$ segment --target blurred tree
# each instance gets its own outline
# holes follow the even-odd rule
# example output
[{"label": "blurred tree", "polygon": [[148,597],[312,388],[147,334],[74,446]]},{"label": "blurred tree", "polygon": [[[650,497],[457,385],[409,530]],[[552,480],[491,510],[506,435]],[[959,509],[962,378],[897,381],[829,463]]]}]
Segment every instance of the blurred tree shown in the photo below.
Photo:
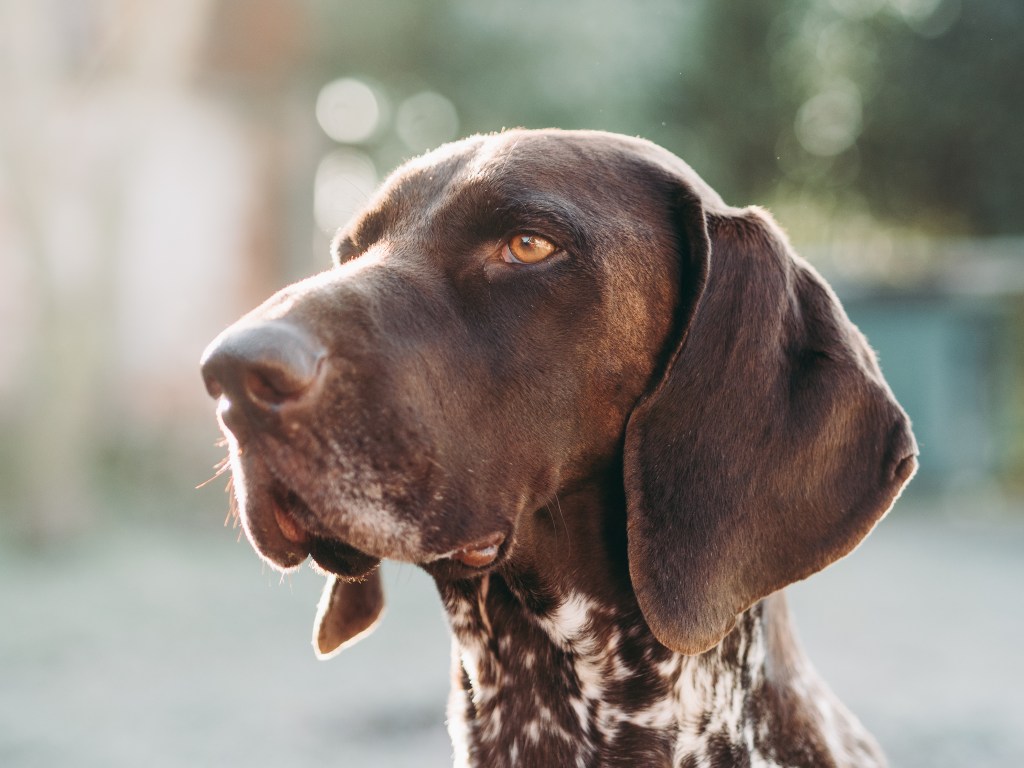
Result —
[{"label": "blurred tree", "polygon": [[[664,88],[675,88],[675,52],[686,45],[698,6],[667,0],[645,0],[641,14],[636,6],[604,0],[566,0],[556,3],[533,0],[487,6],[465,0],[438,0],[428,3],[394,0],[376,4],[333,3],[312,0],[316,18],[313,68],[323,82],[341,76],[363,77],[382,88],[395,103],[421,90],[435,90],[455,102],[462,134],[519,126],[531,127],[598,128],[642,135],[661,140],[672,135],[667,124],[673,122],[663,103]],[[392,137],[385,133],[375,137],[375,153],[383,170],[412,152],[391,144]]]},{"label": "blurred tree", "polygon": [[891,0],[806,3],[795,0],[769,0],[755,5],[705,2],[698,36],[699,56],[691,54],[674,101],[677,112],[691,116],[694,133],[716,163],[711,178],[732,202],[760,200],[802,192],[833,203],[835,209],[860,200],[878,219],[939,232],[984,236],[1023,231],[1020,213],[1024,183],[1024,143],[1017,138],[1024,123],[1024,48],[1014,30],[1024,30],[1024,4],[993,0]]},{"label": "blurred tree", "polygon": [[698,24],[694,51],[683,51],[678,82],[669,97],[670,108],[677,115],[676,122],[687,127],[679,152],[696,163],[707,163],[704,172],[729,203],[744,204],[765,199],[780,184],[781,176],[775,145],[788,130],[799,103],[799,86],[792,82],[779,82],[777,68],[780,51],[772,45],[780,38],[792,35],[803,14],[788,12],[789,0],[767,0],[752,4],[706,2]]},{"label": "blurred tree", "polygon": [[906,218],[925,225],[951,221],[965,232],[984,235],[1024,232],[1024,191],[1024,3],[1004,0],[945,0],[924,18],[883,16],[873,20],[872,31],[877,40],[878,70],[877,87],[869,102],[860,146],[862,162],[860,184],[874,211],[881,216]]},{"label": "blurred tree", "polygon": [[[766,0],[757,4],[644,2],[642,7],[569,0],[559,5],[530,0],[485,8],[469,0],[393,1],[377,4],[311,2],[316,24],[312,72],[323,79],[348,74],[368,76],[400,97],[425,86],[439,90],[457,105],[462,133],[517,125],[603,128],[647,136],[672,148],[691,161],[733,203],[761,201],[804,195],[834,212],[868,210],[881,219],[911,227],[980,235],[1020,231],[1021,175],[1024,171],[1024,143],[1013,139],[1024,119],[1024,48],[1012,31],[1024,29],[1024,3],[995,0],[866,0]],[[393,145],[384,155],[393,163],[402,157]]]}]

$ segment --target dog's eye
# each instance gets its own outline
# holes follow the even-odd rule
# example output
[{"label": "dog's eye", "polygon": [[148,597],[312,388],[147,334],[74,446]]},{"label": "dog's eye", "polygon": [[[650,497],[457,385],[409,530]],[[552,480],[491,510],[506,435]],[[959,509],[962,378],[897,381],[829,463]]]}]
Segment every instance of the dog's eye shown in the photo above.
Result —
[{"label": "dog's eye", "polygon": [[506,262],[516,264],[533,264],[541,261],[558,251],[557,246],[547,239],[537,235],[518,233],[508,240],[503,250],[502,257]]}]

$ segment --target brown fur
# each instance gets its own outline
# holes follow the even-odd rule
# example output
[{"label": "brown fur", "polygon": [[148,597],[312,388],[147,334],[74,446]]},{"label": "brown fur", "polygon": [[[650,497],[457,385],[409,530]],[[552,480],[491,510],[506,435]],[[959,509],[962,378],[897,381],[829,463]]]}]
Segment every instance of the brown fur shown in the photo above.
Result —
[{"label": "brown fur", "polygon": [[[316,646],[325,655],[374,625],[382,606],[376,567],[382,557],[418,563],[434,576],[451,616],[457,649],[451,725],[464,762],[473,765],[878,765],[877,748],[813,675],[790,635],[783,602],[770,594],[848,554],[884,514],[916,467],[914,438],[866,343],[821,277],[793,251],[765,211],[729,208],[684,162],[646,141],[593,132],[512,131],[451,144],[401,167],[334,243],[336,268],[284,289],[219,337],[204,355],[204,374],[229,439],[242,520],[256,550],[279,568],[295,567],[308,553],[333,578],[321,607]],[[511,266],[498,257],[503,243],[519,231],[542,235],[561,249],[539,265]],[[685,684],[707,692],[732,685],[742,696],[740,709],[715,712],[713,701],[675,700]],[[504,538],[494,563],[474,568],[451,555],[495,536]],[[529,737],[541,692],[554,736]]]}]

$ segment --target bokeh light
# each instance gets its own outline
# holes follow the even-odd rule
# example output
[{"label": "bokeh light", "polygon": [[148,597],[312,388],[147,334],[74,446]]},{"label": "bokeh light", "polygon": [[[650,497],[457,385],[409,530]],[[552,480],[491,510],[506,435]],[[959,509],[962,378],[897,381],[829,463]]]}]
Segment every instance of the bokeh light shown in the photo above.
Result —
[{"label": "bokeh light", "polygon": [[838,79],[825,90],[813,96],[802,105],[796,115],[794,127],[799,142],[809,153],[823,157],[835,156],[850,148],[856,141],[862,126],[862,103],[859,88],[850,81]]},{"label": "bokeh light", "polygon": [[341,143],[361,143],[371,139],[382,122],[383,108],[382,100],[368,84],[355,78],[342,78],[329,83],[322,88],[318,96],[316,106],[316,117],[321,127],[328,136]]},{"label": "bokeh light", "polygon": [[922,36],[928,38],[935,38],[949,30],[961,13],[961,0],[890,0],[891,4],[902,17],[909,27]]},{"label": "bokeh light", "polygon": [[317,224],[324,233],[331,234],[346,223],[365,203],[379,181],[377,171],[371,158],[361,151],[347,148],[334,151],[323,159],[318,166],[315,179],[314,212]]},{"label": "bokeh light", "polygon": [[885,0],[830,0],[832,7],[845,17],[853,19],[862,19],[870,17],[879,11],[885,5]]},{"label": "bokeh light", "polygon": [[459,121],[455,107],[449,99],[433,91],[424,91],[406,99],[398,106],[395,129],[402,141],[411,149],[417,152],[421,152],[453,139],[458,135]]}]

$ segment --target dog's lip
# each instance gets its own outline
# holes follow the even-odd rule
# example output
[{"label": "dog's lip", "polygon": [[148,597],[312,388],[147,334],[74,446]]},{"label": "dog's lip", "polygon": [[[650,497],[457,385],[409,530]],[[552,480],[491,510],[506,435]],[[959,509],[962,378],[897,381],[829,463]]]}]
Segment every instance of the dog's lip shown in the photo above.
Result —
[{"label": "dog's lip", "polygon": [[289,510],[278,504],[274,504],[274,510],[275,520],[284,538],[296,545],[307,548],[311,537],[308,531],[300,524]]},{"label": "dog's lip", "polygon": [[249,539],[259,554],[278,568],[289,570],[302,564],[309,555],[313,534],[298,520],[305,502],[275,478],[270,478],[269,482],[256,484],[249,488],[247,503],[241,511]]},{"label": "dog's lip", "polygon": [[[309,557],[313,559],[314,567],[346,578],[351,577],[350,567],[362,571],[371,561],[374,566],[383,558],[396,557],[397,552],[378,551],[374,554],[351,545],[345,536],[339,537],[316,523],[316,515],[301,495],[275,472],[271,472],[269,482],[264,488],[262,518],[267,521],[262,530],[274,529],[277,542],[264,537],[259,541],[252,539],[259,553],[278,567],[286,570],[296,567]],[[495,531],[442,553],[417,557],[411,553],[396,558],[426,566],[448,564],[452,567],[470,572],[486,570],[500,561],[508,548],[509,536],[506,531]]]},{"label": "dog's lip", "polygon": [[501,546],[505,539],[505,534],[499,532],[457,550],[451,555],[451,559],[473,568],[482,568],[492,564],[497,559]]},{"label": "dog's lip", "polygon": [[446,560],[451,560],[471,568],[480,569],[490,566],[498,559],[503,545],[507,537],[504,532],[496,532],[481,539],[454,550],[449,551],[431,558],[429,562],[434,562]]},{"label": "dog's lip", "polygon": [[[380,563],[379,559],[356,548],[344,541],[319,531],[314,527],[302,521],[312,514],[303,499],[279,481],[275,481],[270,497],[273,519],[287,547],[300,563],[308,557],[312,559],[313,567],[326,573],[332,573],[346,579],[363,577]],[[278,552],[276,557],[265,548],[256,547],[267,557],[278,563],[282,553]],[[292,558],[289,556],[288,565],[292,567]]]}]

